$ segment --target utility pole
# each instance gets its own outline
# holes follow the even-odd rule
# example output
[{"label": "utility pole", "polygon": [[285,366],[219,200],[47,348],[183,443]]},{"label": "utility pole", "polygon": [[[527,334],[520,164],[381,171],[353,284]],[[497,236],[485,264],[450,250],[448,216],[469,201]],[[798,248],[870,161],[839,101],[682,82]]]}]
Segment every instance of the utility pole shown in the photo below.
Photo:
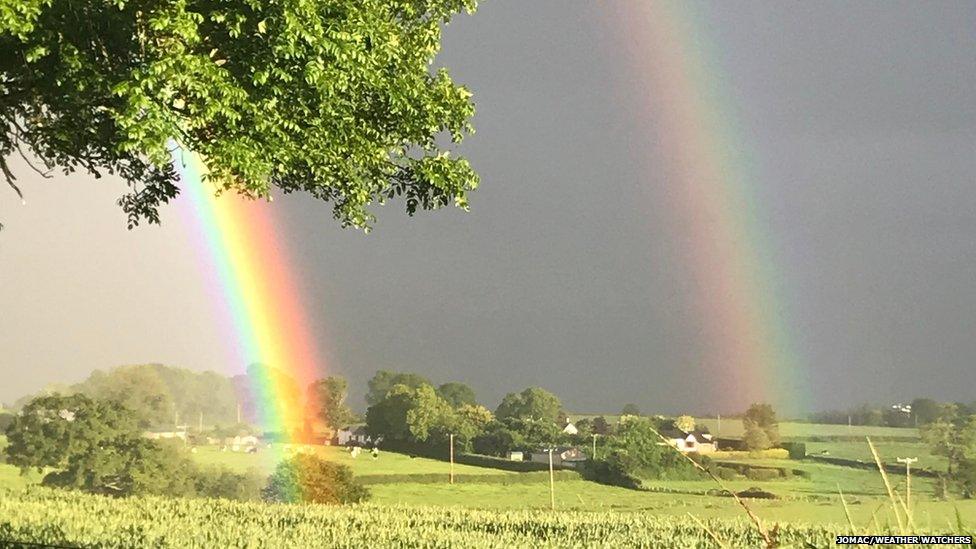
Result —
[{"label": "utility pole", "polygon": [[454,485],[454,434],[450,434],[450,484]]},{"label": "utility pole", "polygon": [[917,462],[919,458],[911,458],[908,457],[904,458],[897,458],[898,463],[904,463],[906,467],[906,510],[910,512],[911,508],[911,491],[910,470],[911,464]]},{"label": "utility pole", "polygon": [[848,416],[848,433],[850,436],[852,429],[852,418],[850,414]]},{"label": "utility pole", "polygon": [[550,484],[550,502],[551,510],[555,511],[554,486],[554,480],[553,457],[553,449],[549,447],[548,452],[549,462]]},{"label": "utility pole", "polygon": [[592,446],[592,450],[591,459],[595,460],[597,456],[596,455],[596,442],[598,434],[593,432],[592,436],[593,440]]},{"label": "utility pole", "polygon": [[721,433],[721,414],[717,414],[717,427],[716,438],[718,438]]},{"label": "utility pole", "polygon": [[198,430],[201,434],[203,431],[203,413],[202,411],[199,413]]},{"label": "utility pole", "polygon": [[237,424],[241,424],[241,406],[240,402],[238,402],[237,407]]}]

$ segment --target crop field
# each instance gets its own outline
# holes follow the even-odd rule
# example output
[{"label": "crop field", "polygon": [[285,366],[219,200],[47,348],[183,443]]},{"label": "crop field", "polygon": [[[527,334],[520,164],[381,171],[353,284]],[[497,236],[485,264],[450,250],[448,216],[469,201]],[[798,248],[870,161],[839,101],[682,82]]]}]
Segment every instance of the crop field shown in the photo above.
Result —
[{"label": "crop field", "polygon": [[[392,546],[407,547],[530,547],[602,546],[711,547],[716,543],[698,523],[687,517],[654,517],[636,513],[511,511],[501,512],[372,505],[342,507],[248,504],[217,500],[185,500],[145,497],[122,500],[36,488],[0,497],[0,540],[48,544],[111,547],[214,547],[218,546],[291,547],[323,546],[334,547]],[[709,522],[709,529],[724,542],[736,547],[758,547],[762,541],[750,524],[735,520]],[[785,544],[809,543],[819,547],[827,544],[833,535],[827,528],[807,526],[785,526],[779,530],[779,539]]]},{"label": "crop field", "polygon": [[[411,547],[560,547],[571,546],[606,547],[652,546],[657,547],[717,547],[713,535],[731,547],[759,547],[763,543],[753,526],[739,518],[713,518],[712,509],[676,498],[651,508],[665,513],[621,513],[611,509],[588,511],[496,510],[490,511],[422,506],[387,505],[327,506],[241,503],[219,500],[142,497],[118,499],[37,488],[0,494],[0,541],[108,547],[212,547],[216,546],[291,547],[320,546],[337,547],[388,546]],[[819,526],[797,523],[778,525],[777,541],[784,546],[828,546],[835,534],[850,531],[848,526]],[[964,530],[955,522],[921,521],[917,528],[930,532]],[[882,519],[879,526],[868,526],[874,532],[892,532]],[[757,507],[761,516],[774,508],[771,504]]]}]

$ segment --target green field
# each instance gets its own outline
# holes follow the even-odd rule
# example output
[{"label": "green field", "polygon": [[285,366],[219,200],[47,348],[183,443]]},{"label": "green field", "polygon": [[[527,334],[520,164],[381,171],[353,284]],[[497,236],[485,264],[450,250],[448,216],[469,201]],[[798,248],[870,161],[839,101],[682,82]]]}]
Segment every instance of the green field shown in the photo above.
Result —
[{"label": "green field", "polygon": [[[896,463],[896,459],[900,457],[910,457],[920,459],[911,467],[929,469],[935,471],[945,471],[947,467],[947,459],[943,456],[933,455],[929,446],[921,442],[889,442],[881,441],[874,443],[882,460],[888,463]],[[821,455],[872,462],[874,461],[869,448],[866,443],[862,444],[839,442],[806,442],[808,455]]]},{"label": "green field", "polygon": [[[375,461],[368,452],[364,452],[354,459],[346,448],[330,446],[306,446],[305,449],[311,449],[317,454],[331,461],[349,466],[354,474],[358,476],[421,474],[443,474],[447,480],[451,467],[447,462],[419,457],[413,458],[403,454],[381,451],[378,457]],[[281,446],[270,449],[263,449],[255,454],[228,451],[222,452],[216,446],[201,446],[192,456],[198,463],[206,465],[222,465],[240,472],[255,469],[264,474],[269,474],[282,456],[287,454]],[[476,475],[512,475],[516,473],[495,469],[457,464],[454,467],[455,474]]]},{"label": "green field", "polygon": [[[905,428],[874,426],[853,426],[830,424],[822,424],[791,422],[780,422],[779,427],[779,434],[785,439],[806,439],[820,437],[891,437],[919,438],[918,430],[913,428]],[[719,429],[719,420],[712,418],[697,418],[696,424],[708,427],[709,431],[718,435],[731,438],[741,438],[744,432],[741,419],[721,419],[721,429]]]}]

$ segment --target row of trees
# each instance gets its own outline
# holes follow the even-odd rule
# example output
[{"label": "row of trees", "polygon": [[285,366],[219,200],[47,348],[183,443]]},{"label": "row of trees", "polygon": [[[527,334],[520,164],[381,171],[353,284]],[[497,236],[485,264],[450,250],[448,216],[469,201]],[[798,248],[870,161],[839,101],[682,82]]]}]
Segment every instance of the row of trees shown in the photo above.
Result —
[{"label": "row of trees", "polygon": [[[945,404],[930,398],[916,398],[906,405],[887,405],[861,404],[847,409],[831,410],[814,413],[809,416],[810,421],[817,423],[862,425],[867,426],[920,427],[937,420],[941,415]],[[967,404],[961,403],[953,403],[957,408],[965,413],[970,414],[976,413],[976,402]]]},{"label": "row of trees", "polygon": [[[589,449],[592,435],[603,435],[598,456],[591,455],[583,472],[587,477],[600,482],[626,486],[638,486],[641,478],[695,478],[699,473],[682,455],[663,444],[658,433],[679,423],[691,430],[695,428],[693,418],[640,417],[636,406],[628,403],[619,422],[613,426],[603,416],[575,421],[576,433],[567,433],[562,429],[568,422],[559,397],[544,389],[532,387],[505,395],[493,412],[476,402],[474,391],[464,384],[450,383],[436,387],[425,378],[416,374],[380,371],[370,380],[367,400],[370,404],[366,414],[367,429],[372,436],[383,437],[383,444],[437,453],[448,448],[452,436],[456,450],[498,456],[513,450],[533,450],[571,443]],[[771,423],[760,417],[756,424],[767,430],[775,430],[775,415]]]},{"label": "row of trees", "polygon": [[411,373],[380,371],[368,382],[366,425],[370,434],[390,442],[415,446],[444,447],[452,434],[459,450],[495,455],[500,455],[514,448],[535,444],[553,444],[559,441],[561,433],[560,418],[565,418],[559,398],[550,392],[540,388],[529,388],[517,393],[507,394],[494,412],[477,403],[474,391],[464,383],[450,382],[436,387],[424,377]]},{"label": "row of trees", "polygon": [[[295,378],[262,365],[252,365],[246,374],[228,377],[210,371],[200,372],[157,364],[120,366],[106,371],[97,370],[81,383],[48,387],[40,394],[82,394],[94,399],[118,401],[129,410],[138,426],[144,429],[172,429],[178,424],[187,426],[191,432],[197,432],[202,425],[207,432],[219,436],[233,436],[258,422],[259,412],[253,388],[261,377],[274,376],[274,386],[292,403],[305,410],[303,425],[293,427],[301,434],[343,426],[357,419],[346,403],[348,386],[344,377],[332,376],[316,380],[303,390]],[[16,402],[13,410],[19,410],[36,395],[31,395]],[[0,427],[9,422],[13,414],[0,414]]]}]

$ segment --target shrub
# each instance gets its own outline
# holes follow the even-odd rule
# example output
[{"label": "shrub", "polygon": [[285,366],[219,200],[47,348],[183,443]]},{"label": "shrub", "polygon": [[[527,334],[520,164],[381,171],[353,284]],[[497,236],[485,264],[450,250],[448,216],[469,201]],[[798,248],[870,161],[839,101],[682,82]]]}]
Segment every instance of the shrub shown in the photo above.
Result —
[{"label": "shrub", "polygon": [[370,496],[368,489],[353,479],[352,471],[346,466],[330,462],[313,454],[299,453],[279,463],[268,480],[268,484],[262,491],[262,497],[267,501],[293,503],[318,503],[333,504],[356,503],[366,501]]},{"label": "shrub", "polygon": [[806,455],[806,444],[802,442],[783,442],[780,448],[787,450],[789,459],[803,459]]},{"label": "shrub", "polygon": [[641,488],[641,481],[637,477],[630,473],[631,467],[628,463],[625,454],[621,452],[616,452],[603,459],[597,460],[589,460],[585,462],[582,471],[584,478],[598,483],[634,489]]},{"label": "shrub", "polygon": [[738,475],[735,469],[727,467],[722,467],[720,466],[713,469],[713,473],[719,478],[723,480],[734,480]]},{"label": "shrub", "polygon": [[746,470],[746,477],[751,480],[758,481],[769,481],[781,478],[780,471],[776,469],[756,468],[750,468]]}]

